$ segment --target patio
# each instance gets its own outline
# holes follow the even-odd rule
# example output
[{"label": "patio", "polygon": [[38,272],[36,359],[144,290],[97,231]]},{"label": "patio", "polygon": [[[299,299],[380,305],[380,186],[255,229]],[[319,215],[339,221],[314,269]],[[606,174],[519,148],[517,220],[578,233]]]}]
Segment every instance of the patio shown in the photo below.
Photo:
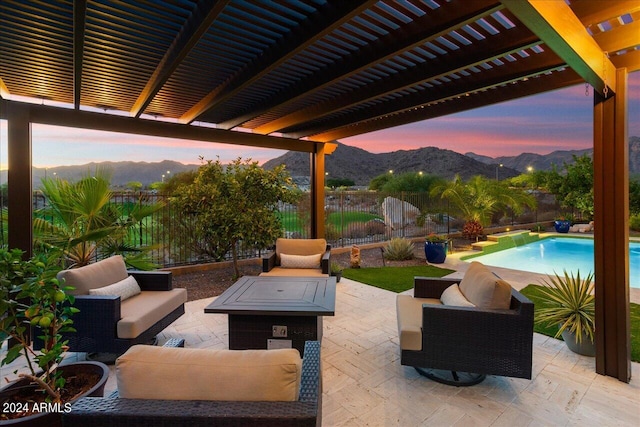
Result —
[{"label": "patio", "polygon": [[[562,341],[534,333],[533,377],[532,381],[490,376],[481,384],[467,388],[458,388],[442,385],[420,376],[411,368],[400,365],[394,293],[345,279],[337,285],[336,316],[324,318],[324,335],[322,345],[323,377],[323,425],[331,426],[388,425],[475,425],[480,426],[523,425],[640,425],[640,364],[632,363],[633,376],[629,384],[595,373],[595,359],[577,355],[568,350]],[[162,334],[160,341],[175,337],[185,338],[187,347],[227,349],[227,315],[204,314],[204,307],[211,302],[210,298],[186,303],[186,313]],[[517,289],[538,281],[532,274],[502,269],[495,269]],[[458,260],[458,256],[449,256],[445,265],[459,270],[451,276],[461,275],[467,264]],[[107,384],[107,394],[116,388],[113,375]],[[637,303],[639,298],[637,294],[631,297]]]}]

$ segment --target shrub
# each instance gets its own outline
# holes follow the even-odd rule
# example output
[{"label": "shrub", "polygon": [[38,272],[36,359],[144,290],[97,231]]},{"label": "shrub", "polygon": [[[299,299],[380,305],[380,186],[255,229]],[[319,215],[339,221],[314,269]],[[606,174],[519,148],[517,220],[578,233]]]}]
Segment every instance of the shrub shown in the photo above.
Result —
[{"label": "shrub", "polygon": [[629,225],[632,231],[640,231],[640,214],[635,214],[637,215],[632,215],[630,218]]},{"label": "shrub", "polygon": [[414,244],[408,240],[401,238],[392,238],[385,248],[384,257],[390,260],[396,260],[396,261],[413,259],[414,255]]},{"label": "shrub", "polygon": [[477,221],[468,221],[463,228],[463,236],[472,240],[477,240],[479,236],[480,236],[484,233],[483,226]]}]

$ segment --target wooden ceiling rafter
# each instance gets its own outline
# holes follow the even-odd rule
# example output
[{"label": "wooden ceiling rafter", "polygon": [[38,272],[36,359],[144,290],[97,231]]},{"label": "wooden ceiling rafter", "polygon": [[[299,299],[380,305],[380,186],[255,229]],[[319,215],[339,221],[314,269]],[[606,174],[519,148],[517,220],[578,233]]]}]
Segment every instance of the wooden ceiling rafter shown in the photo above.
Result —
[{"label": "wooden ceiling rafter", "polygon": [[207,0],[198,4],[197,8],[189,18],[175,38],[173,42],[156,68],[142,91],[139,95],[129,113],[135,117],[139,117],[145,110],[157,94],[167,82],[182,61],[199,41],[203,35],[223,10],[230,0],[221,1]]},{"label": "wooden ceiling rafter", "polygon": [[567,4],[563,1],[529,0],[500,0],[521,22],[526,22],[527,27],[555,52],[588,83],[597,91],[602,94],[605,90],[613,92],[612,88],[616,87],[616,78],[615,67]]},{"label": "wooden ceiling rafter", "polygon": [[290,32],[282,41],[263,53],[258,60],[254,61],[224,83],[213,90],[179,119],[180,123],[191,123],[210,109],[230,98],[276,68],[287,60],[305,49],[319,39],[364,10],[375,4],[377,0],[355,0],[327,6],[328,10],[311,17],[307,25],[302,29]]},{"label": "wooden ceiling rafter", "polygon": [[585,27],[596,25],[608,20],[615,19],[626,14],[632,14],[640,11],[640,4],[637,0],[607,1],[598,1],[572,0],[570,6],[573,12]]},{"label": "wooden ceiling rafter", "polygon": [[418,107],[404,113],[397,114],[392,117],[371,119],[365,122],[360,122],[315,135],[310,139],[319,142],[329,142],[353,136],[403,125],[482,107],[540,93],[540,85],[550,91],[581,83],[582,79],[573,70],[567,69],[561,72],[553,73],[546,75],[542,75],[517,84],[511,84],[484,91],[485,94],[490,91],[491,97],[470,95],[451,98],[450,100],[422,108]]},{"label": "wooden ceiling rafter", "polygon": [[76,110],[80,109],[81,102],[82,86],[83,63],[84,53],[85,28],[86,16],[86,0],[74,0],[73,15],[73,95],[73,103]]},{"label": "wooden ceiling rafter", "polygon": [[[399,73],[392,79],[382,79],[367,86],[365,90],[361,90],[357,93],[349,93],[333,99],[323,104],[317,104],[289,115],[277,120],[279,126],[277,130],[285,133],[298,126],[324,116],[355,106],[360,103],[371,101],[403,90],[409,90],[414,86],[477,66],[495,59],[527,49],[539,44],[539,40],[528,32],[517,30],[513,32],[503,32],[492,38],[475,42],[473,48],[468,51],[463,47],[457,51],[448,53],[446,57],[411,68]],[[272,124],[272,128],[277,125]],[[426,73],[423,68],[427,69]]]},{"label": "wooden ceiling rafter", "polygon": [[509,67],[497,66],[460,81],[455,84],[443,85],[425,90],[416,91],[391,102],[381,102],[375,107],[362,108],[348,114],[337,113],[335,117],[327,118],[319,123],[313,123],[295,131],[285,133],[286,137],[295,138],[308,137],[314,140],[316,134],[328,131],[332,126],[339,127],[346,126],[349,122],[353,123],[378,119],[390,115],[420,107],[426,104],[437,102],[479,91],[504,84],[530,78],[545,72],[552,71],[565,66],[564,62],[551,51],[544,51],[512,63]]},{"label": "wooden ceiling rafter", "polygon": [[[402,33],[403,37],[395,34],[380,38],[354,54],[335,62],[332,66],[327,67],[318,75],[310,76],[307,80],[297,83],[287,90],[275,96],[272,100],[253,110],[251,114],[241,116],[227,121],[220,124],[222,128],[230,129],[257,116],[256,113],[262,114],[275,109],[286,109],[288,105],[294,104],[301,99],[310,97],[342,80],[349,78],[370,68],[374,65],[383,63],[397,55],[411,50],[463,26],[475,22],[480,17],[488,16],[502,9],[500,5],[496,6],[495,1],[485,0],[481,2],[473,2],[474,9],[470,10],[432,11],[420,18],[416,18]],[[268,134],[277,130],[268,123],[254,128],[254,132]],[[438,22],[434,29],[433,22]]]}]

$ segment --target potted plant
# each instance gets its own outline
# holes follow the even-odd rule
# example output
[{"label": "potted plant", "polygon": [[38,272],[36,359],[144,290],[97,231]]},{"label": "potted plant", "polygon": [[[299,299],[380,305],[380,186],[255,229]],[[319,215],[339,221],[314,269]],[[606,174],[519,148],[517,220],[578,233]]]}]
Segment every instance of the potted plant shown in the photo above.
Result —
[{"label": "potted plant", "polygon": [[331,263],[330,267],[330,271],[331,275],[332,276],[336,277],[336,282],[340,282],[342,274],[343,269],[339,264],[335,263]]},{"label": "potted plant", "polygon": [[569,230],[571,226],[571,221],[563,216],[562,215],[559,219],[554,221],[554,225],[556,232],[561,233],[568,233]]},{"label": "potted plant", "polygon": [[[0,249],[0,312],[5,314],[0,318],[0,337],[3,343],[7,341],[7,352],[0,361],[0,365],[7,365],[22,357],[26,366],[26,370],[18,375],[18,379],[0,390],[0,400],[3,410],[0,414],[0,425],[6,423],[24,425],[61,425],[60,413],[69,410],[71,401],[85,395],[101,396],[110,371],[106,365],[95,362],[86,362],[62,365],[67,348],[61,334],[72,329],[71,316],[78,310],[73,307],[74,298],[56,278],[56,274],[60,269],[55,259],[42,254],[23,261],[23,252],[17,249],[11,250]],[[30,340],[33,334],[40,342],[41,348],[37,351]]]},{"label": "potted plant", "polygon": [[429,263],[442,263],[445,261],[449,244],[449,241],[447,237],[438,235],[433,232],[426,237],[425,242],[425,257]]},{"label": "potted plant", "polygon": [[575,275],[564,272],[564,278],[555,273],[555,277],[549,276],[549,281],[542,281],[541,298],[545,306],[536,312],[536,321],[551,325],[558,325],[559,329],[555,336],[557,339],[561,334],[569,349],[577,353],[588,356],[595,356],[594,331],[595,308],[593,291],[594,287],[593,274],[589,273],[586,278],[581,279],[579,271]]}]

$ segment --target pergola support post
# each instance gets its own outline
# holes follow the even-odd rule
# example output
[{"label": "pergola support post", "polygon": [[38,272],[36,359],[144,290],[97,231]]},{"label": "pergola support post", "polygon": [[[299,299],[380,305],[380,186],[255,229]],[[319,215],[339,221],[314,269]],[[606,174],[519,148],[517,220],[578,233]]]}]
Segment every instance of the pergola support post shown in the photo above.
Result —
[{"label": "pergola support post", "polygon": [[33,227],[32,217],[33,209],[32,180],[32,146],[30,114],[30,108],[26,105],[18,103],[8,103],[7,111],[8,125],[8,162],[10,166],[8,172],[8,244],[11,249],[16,248],[24,251],[24,258],[32,257]]},{"label": "pergola support post", "polygon": [[310,200],[311,206],[310,210],[311,234],[311,238],[325,238],[324,211],[324,202],[325,196],[324,192],[325,170],[325,144],[315,144],[315,150],[310,155],[310,161],[311,169],[310,173],[311,181],[311,191]]},{"label": "pergola support post", "polygon": [[624,382],[629,382],[631,378],[630,345],[629,242],[629,174],[627,124],[626,117],[627,111],[627,69],[618,69],[614,90],[615,94],[606,97],[596,92],[594,102],[594,211],[595,287],[596,373],[614,377]]}]

